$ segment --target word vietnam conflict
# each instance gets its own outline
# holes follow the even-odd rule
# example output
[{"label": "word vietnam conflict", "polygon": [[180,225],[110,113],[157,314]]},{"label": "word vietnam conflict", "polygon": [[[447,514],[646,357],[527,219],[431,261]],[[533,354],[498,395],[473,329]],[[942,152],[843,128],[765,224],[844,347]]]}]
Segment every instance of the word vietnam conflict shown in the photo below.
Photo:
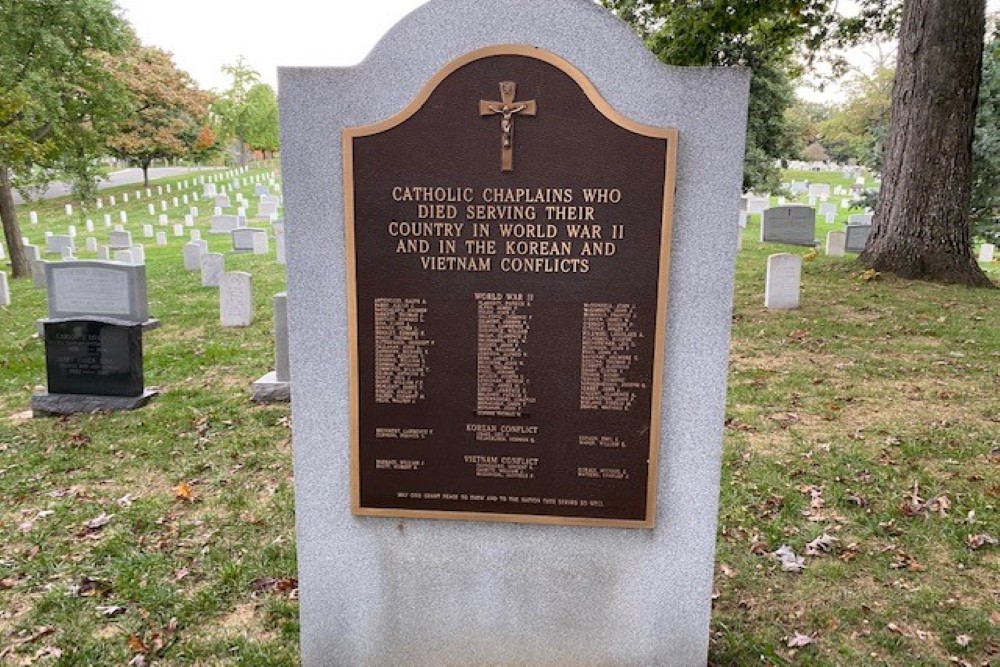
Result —
[{"label": "word vietnam conflict", "polygon": [[390,193],[392,201],[412,205],[404,220],[391,220],[386,226],[386,232],[395,245],[396,254],[418,256],[422,269],[429,271],[486,272],[497,270],[507,273],[588,273],[594,257],[611,257],[617,253],[617,244],[625,238],[624,225],[598,218],[596,206],[600,205],[602,214],[610,207],[622,202],[622,194],[618,188],[516,188],[415,187],[395,186]]}]

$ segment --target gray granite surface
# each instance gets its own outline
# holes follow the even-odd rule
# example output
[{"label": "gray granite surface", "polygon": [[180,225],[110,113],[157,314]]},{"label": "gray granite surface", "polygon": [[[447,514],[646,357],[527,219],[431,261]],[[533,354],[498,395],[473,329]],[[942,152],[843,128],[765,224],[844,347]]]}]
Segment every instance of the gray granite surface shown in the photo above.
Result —
[{"label": "gray granite surface", "polygon": [[[302,657],[304,665],[702,665],[706,663],[737,228],[749,71],[738,69],[670,68],[660,64],[623,23],[589,0],[434,0],[408,15],[387,34],[364,62],[352,68],[281,68],[279,72],[285,210],[288,226],[290,331]],[[356,517],[350,513],[349,410],[341,128],[381,121],[402,109],[434,74],[454,58],[481,47],[507,43],[532,44],[562,56],[582,71],[615,109],[638,122],[680,129],[664,371],[657,528],[642,530]]]},{"label": "gray granite surface", "polygon": [[91,413],[101,411],[120,411],[137,409],[149,403],[159,392],[153,389],[147,389],[139,396],[128,397],[78,394],[51,394],[47,392],[42,392],[35,394],[31,397],[31,407],[34,417],[66,415],[78,413]]}]

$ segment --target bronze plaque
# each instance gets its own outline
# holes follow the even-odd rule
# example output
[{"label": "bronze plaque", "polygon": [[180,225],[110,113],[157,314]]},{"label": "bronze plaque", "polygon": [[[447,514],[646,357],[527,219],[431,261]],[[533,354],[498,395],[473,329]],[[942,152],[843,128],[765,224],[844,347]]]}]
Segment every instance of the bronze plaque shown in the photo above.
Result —
[{"label": "bronze plaque", "polygon": [[353,512],[362,515],[639,527],[653,527],[672,200],[677,130],[643,126],[616,113],[577,69],[552,53],[515,44],[478,50],[448,64],[401,113],[376,125],[345,129],[344,143],[351,370]]}]

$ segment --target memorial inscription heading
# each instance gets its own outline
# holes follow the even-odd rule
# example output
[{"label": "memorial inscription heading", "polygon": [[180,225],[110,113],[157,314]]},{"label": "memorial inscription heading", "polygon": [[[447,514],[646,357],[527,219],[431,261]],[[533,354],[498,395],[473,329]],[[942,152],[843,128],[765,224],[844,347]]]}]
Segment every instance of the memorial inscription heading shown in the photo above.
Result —
[{"label": "memorial inscription heading", "polygon": [[474,51],[444,67],[405,110],[382,123],[344,130],[351,371],[353,512],[361,515],[486,520],[631,527],[654,526],[661,385],[677,131],[634,123],[611,109],[580,71],[556,55],[529,46],[507,45]]}]

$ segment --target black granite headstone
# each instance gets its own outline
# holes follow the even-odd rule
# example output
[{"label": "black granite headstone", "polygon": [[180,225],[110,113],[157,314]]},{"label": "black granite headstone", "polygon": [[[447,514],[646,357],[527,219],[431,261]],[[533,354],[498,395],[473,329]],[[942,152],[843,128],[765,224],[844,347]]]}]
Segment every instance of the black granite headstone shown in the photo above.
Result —
[{"label": "black granite headstone", "polygon": [[48,390],[50,394],[79,394],[134,397],[142,395],[144,390],[142,347],[142,326],[138,324],[129,325],[90,320],[66,320],[45,323],[45,335]]}]

